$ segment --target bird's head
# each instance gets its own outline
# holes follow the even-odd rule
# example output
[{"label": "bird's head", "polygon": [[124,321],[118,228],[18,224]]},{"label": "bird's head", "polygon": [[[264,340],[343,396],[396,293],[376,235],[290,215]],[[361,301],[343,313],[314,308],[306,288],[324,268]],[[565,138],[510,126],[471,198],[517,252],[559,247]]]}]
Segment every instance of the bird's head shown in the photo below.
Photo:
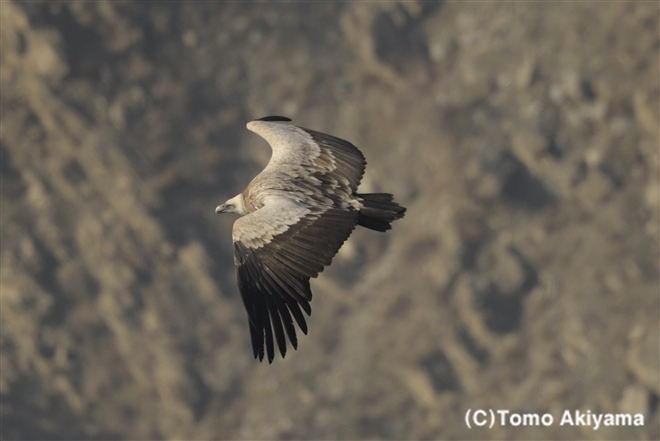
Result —
[{"label": "bird's head", "polygon": [[217,214],[224,213],[235,213],[240,215],[244,215],[248,213],[244,206],[242,194],[240,194],[228,200],[223,204],[219,205],[215,210]]}]

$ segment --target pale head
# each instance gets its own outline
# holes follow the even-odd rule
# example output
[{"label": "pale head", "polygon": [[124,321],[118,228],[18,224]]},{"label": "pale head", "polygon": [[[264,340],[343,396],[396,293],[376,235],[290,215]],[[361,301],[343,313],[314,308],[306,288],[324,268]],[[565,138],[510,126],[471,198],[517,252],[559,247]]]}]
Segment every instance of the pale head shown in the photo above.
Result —
[{"label": "pale head", "polygon": [[245,215],[249,213],[245,208],[242,194],[240,194],[228,200],[223,204],[219,205],[216,209],[216,214],[225,213],[235,213],[241,215]]}]

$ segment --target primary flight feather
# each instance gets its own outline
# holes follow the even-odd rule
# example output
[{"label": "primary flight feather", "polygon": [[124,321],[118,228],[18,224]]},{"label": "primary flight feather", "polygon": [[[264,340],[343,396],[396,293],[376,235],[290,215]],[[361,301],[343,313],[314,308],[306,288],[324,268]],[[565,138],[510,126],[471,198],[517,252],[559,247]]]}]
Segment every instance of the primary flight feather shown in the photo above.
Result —
[{"label": "primary flight feather", "polygon": [[264,138],[271,146],[273,154],[266,168],[256,176],[243,192],[216,208],[216,213],[236,213],[242,216],[234,223],[232,235],[234,247],[236,272],[241,296],[247,312],[254,356],[261,361],[267,354],[268,362],[273,362],[276,343],[282,358],[286,354],[288,338],[293,348],[297,349],[297,338],[294,323],[306,334],[307,326],[303,312],[311,314],[310,302],[312,298],[309,279],[317,276],[332,259],[357,225],[383,232],[390,229],[392,221],[403,217],[406,209],[393,201],[393,195],[384,193],[359,194],[357,190],[365,170],[366,162],[362,153],[352,144],[336,137],[288,124],[289,119],[281,116],[268,116],[248,123],[247,128]]}]

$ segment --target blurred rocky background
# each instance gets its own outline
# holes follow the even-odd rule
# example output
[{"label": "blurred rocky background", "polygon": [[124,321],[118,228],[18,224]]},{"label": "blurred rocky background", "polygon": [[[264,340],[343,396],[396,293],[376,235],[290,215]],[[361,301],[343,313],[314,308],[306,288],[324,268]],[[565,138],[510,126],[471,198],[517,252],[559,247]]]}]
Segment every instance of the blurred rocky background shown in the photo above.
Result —
[{"label": "blurred rocky background", "polygon": [[[658,439],[659,433],[659,81],[659,6],[652,2],[433,3],[419,2],[1,2],[1,270],[2,440],[224,439]],[[325,272],[311,284],[315,295],[308,333],[297,350],[268,366],[252,359],[246,315],[235,283],[231,242],[232,215],[216,216],[214,207],[242,190],[270,159],[268,144],[244,128],[247,121],[270,114],[287,115],[300,125],[346,138],[361,148],[369,162],[363,190],[393,192],[409,213],[386,235],[357,230]],[[551,427],[466,428],[464,412],[478,408],[554,415]],[[558,424],[563,410],[644,414],[644,427],[580,427]]]}]

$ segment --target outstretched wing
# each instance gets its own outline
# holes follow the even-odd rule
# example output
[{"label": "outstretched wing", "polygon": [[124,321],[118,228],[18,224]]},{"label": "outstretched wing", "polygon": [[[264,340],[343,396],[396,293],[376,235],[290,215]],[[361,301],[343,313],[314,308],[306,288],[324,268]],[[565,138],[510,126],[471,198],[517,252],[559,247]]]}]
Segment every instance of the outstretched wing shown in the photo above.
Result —
[{"label": "outstretched wing", "polygon": [[307,334],[307,325],[302,311],[311,314],[310,302],[312,297],[309,282],[310,277],[316,277],[331,260],[351,233],[358,220],[358,211],[346,210],[332,205],[306,204],[282,196],[266,198],[264,206],[258,210],[238,219],[233,228],[236,273],[241,294],[248,316],[254,356],[263,361],[264,347],[270,363],[274,357],[274,341],[276,341],[281,355],[285,356],[287,348],[285,334],[293,347],[298,348],[294,320],[303,332]]},{"label": "outstretched wing", "polygon": [[366,161],[363,155],[354,145],[349,142],[333,136],[307,129],[275,121],[256,120],[248,123],[247,128],[264,138],[271,146],[273,153],[269,163],[264,172],[277,171],[284,169],[290,172],[318,177],[326,188],[331,189],[338,185],[345,188],[350,194],[356,191],[364,173]]}]

